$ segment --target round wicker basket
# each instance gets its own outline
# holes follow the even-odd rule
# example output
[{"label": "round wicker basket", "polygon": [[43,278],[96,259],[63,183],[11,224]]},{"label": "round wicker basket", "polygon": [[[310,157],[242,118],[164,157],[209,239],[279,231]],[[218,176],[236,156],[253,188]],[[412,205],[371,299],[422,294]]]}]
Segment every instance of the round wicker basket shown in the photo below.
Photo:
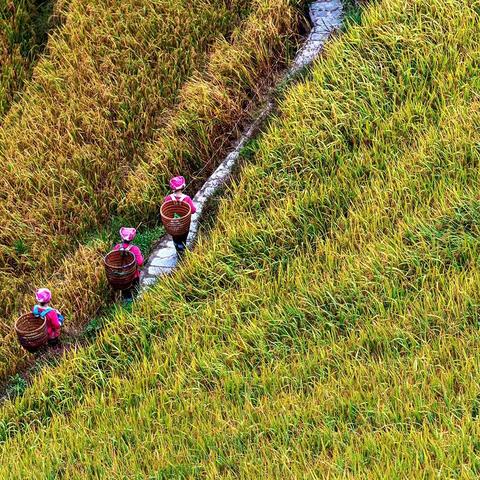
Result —
[{"label": "round wicker basket", "polygon": [[[162,222],[167,232],[173,236],[181,236],[189,232],[191,220],[191,208],[188,203],[179,201],[170,201],[163,203],[160,210]],[[174,218],[176,213],[180,218]]]},{"label": "round wicker basket", "polygon": [[48,337],[46,319],[35,317],[31,312],[23,315],[18,318],[15,324],[15,330],[20,343],[27,351],[33,352],[42,346],[47,343]]},{"label": "round wicker basket", "polygon": [[108,253],[104,258],[104,263],[106,274],[108,281],[113,288],[117,290],[125,290],[130,288],[136,276],[137,266],[135,256],[130,251],[124,250],[116,250]]}]

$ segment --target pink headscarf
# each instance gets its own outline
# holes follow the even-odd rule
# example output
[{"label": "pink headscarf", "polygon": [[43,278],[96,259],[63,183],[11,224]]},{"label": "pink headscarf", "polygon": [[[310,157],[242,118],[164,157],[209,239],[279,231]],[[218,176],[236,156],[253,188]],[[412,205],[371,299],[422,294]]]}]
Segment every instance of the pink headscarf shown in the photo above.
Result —
[{"label": "pink headscarf", "polygon": [[170,188],[175,191],[181,189],[185,187],[186,181],[185,183],[185,178],[182,176],[176,176],[171,179],[169,183],[170,184]]},{"label": "pink headscarf", "polygon": [[133,240],[136,235],[136,228],[122,227],[119,232],[122,239],[123,240],[127,242]]},{"label": "pink headscarf", "polygon": [[50,290],[47,288],[41,288],[36,291],[35,296],[37,301],[41,303],[48,303],[51,299],[52,295]]}]

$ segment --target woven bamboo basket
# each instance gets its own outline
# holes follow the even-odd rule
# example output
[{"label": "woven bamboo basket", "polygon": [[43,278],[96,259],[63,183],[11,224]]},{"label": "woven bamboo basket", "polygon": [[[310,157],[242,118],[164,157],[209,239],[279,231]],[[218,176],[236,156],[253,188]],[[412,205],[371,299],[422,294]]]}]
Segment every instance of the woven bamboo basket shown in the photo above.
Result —
[{"label": "woven bamboo basket", "polygon": [[[173,236],[181,236],[189,232],[191,220],[191,208],[189,204],[185,202],[168,201],[168,202],[163,203],[160,210],[162,222],[167,232]],[[179,218],[174,218],[175,214],[179,215]]]},{"label": "woven bamboo basket", "polygon": [[31,312],[23,315],[18,318],[15,324],[15,330],[20,343],[28,352],[33,352],[48,342],[48,337],[46,319],[39,318],[35,317]]},{"label": "woven bamboo basket", "polygon": [[109,282],[112,287],[117,290],[125,290],[130,288],[136,276],[137,266],[135,256],[130,251],[124,250],[116,250],[108,253],[104,258],[104,265],[108,282]]}]

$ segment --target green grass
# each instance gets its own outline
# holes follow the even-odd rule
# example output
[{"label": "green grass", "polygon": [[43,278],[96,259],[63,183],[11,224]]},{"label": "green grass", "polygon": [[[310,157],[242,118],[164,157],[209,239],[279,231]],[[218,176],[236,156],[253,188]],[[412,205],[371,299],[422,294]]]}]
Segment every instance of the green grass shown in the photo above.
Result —
[{"label": "green grass", "polygon": [[[362,5],[366,5],[367,2],[361,2],[354,0],[343,0],[343,31],[347,31],[350,26],[361,23],[361,19],[363,10]],[[374,3],[370,0],[366,0],[370,3]]]},{"label": "green grass", "polygon": [[0,428],[0,475],[24,478],[344,478],[477,478],[480,468],[478,449],[478,356],[480,217],[478,194],[480,154],[478,148],[479,25],[475,2],[467,0],[385,0],[363,14],[362,23],[335,41],[313,70],[311,79],[287,91],[278,117],[249,151],[249,162],[219,207],[217,223],[177,272],[150,291],[130,312],[119,311],[107,324],[94,344],[69,356],[58,367],[45,370],[17,401],[2,406]]}]

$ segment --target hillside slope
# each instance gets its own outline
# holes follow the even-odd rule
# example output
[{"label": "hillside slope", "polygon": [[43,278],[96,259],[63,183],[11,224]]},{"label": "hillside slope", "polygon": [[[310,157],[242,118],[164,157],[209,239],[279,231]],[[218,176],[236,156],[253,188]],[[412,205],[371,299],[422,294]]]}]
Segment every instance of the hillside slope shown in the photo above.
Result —
[{"label": "hillside slope", "polygon": [[287,91],[279,116],[246,154],[248,163],[220,207],[216,224],[176,274],[155,287],[136,304],[132,313],[118,312],[93,346],[80,351],[45,373],[16,402],[3,405],[0,426],[0,474],[24,478],[52,477],[77,478],[316,478],[331,477],[370,478],[478,477],[478,460],[479,296],[480,204],[478,199],[479,165],[479,2],[470,0],[383,0],[365,14],[363,24],[335,41],[306,82]]}]

